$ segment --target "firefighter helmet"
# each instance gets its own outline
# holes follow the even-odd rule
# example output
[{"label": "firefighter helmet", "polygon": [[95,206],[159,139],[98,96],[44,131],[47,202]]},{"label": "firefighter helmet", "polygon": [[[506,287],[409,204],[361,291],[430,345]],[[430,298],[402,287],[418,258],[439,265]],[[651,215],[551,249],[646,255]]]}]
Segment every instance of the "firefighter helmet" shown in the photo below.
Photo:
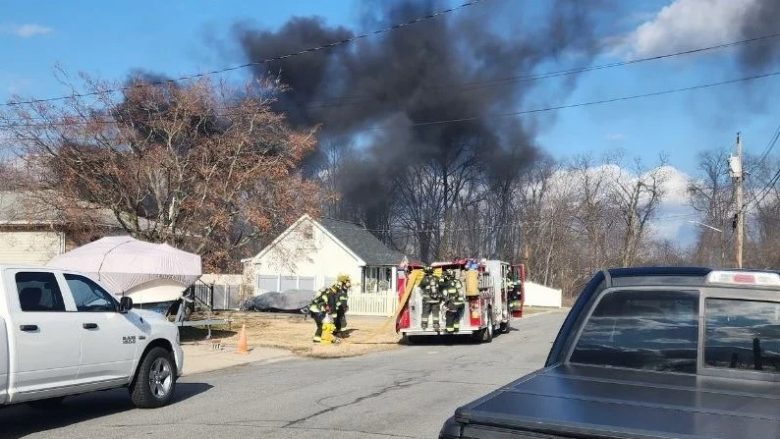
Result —
[{"label": "firefighter helmet", "polygon": [[350,275],[343,274],[339,274],[337,278],[337,285],[342,288],[349,289],[351,286],[351,280],[349,276]]}]

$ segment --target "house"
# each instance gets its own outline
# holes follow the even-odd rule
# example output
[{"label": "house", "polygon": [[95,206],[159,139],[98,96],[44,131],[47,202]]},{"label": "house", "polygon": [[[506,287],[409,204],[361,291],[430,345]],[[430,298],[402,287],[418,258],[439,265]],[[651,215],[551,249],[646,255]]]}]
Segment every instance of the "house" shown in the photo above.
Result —
[{"label": "house", "polygon": [[308,215],[304,215],[254,257],[244,260],[244,284],[256,294],[271,291],[284,291],[293,289],[312,290],[320,288],[333,282],[339,273],[351,276],[354,292],[367,292],[396,291],[397,268],[405,259],[404,255],[389,248],[368,230],[358,224],[327,218],[316,220]]},{"label": "house", "polygon": [[[77,247],[78,241],[86,239],[80,227],[66,224],[61,211],[39,192],[29,191],[0,191],[0,264],[12,263],[17,264],[44,265],[55,256]],[[108,209],[90,209],[87,213],[94,228],[91,230],[103,233],[118,232],[121,228]],[[87,236],[87,240],[93,237]]]}]

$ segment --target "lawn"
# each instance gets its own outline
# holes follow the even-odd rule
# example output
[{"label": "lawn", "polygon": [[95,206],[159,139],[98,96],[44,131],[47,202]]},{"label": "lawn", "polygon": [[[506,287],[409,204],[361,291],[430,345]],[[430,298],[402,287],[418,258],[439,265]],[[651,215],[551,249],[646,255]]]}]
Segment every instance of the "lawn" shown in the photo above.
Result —
[{"label": "lawn", "polygon": [[[213,314],[213,318],[226,319],[230,320],[230,325],[212,328],[212,338],[219,338],[226,346],[235,346],[238,342],[238,331],[245,325],[249,347],[260,346],[288,349],[297,355],[320,358],[335,358],[362,355],[368,353],[398,348],[400,337],[394,333],[394,324],[386,318],[365,316],[347,316],[348,324],[345,337],[338,344],[316,344],[311,342],[316,326],[311,319],[298,314],[252,312],[221,312]],[[205,338],[206,330],[198,328],[183,328],[182,341],[191,341]]]}]

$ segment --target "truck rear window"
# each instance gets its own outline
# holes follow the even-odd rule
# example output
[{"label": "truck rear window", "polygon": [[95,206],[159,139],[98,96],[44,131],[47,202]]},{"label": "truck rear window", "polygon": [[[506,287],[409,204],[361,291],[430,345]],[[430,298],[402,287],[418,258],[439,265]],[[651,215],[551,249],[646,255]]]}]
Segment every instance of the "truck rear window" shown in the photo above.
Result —
[{"label": "truck rear window", "polygon": [[15,278],[21,310],[25,312],[65,312],[65,307],[61,292],[58,285],[57,279],[53,273],[41,272],[20,272],[15,274]]},{"label": "truck rear window", "polygon": [[649,291],[625,290],[607,293],[601,300],[583,329],[570,359],[574,363],[638,369],[696,373],[698,338],[698,292],[676,291]]},{"label": "truck rear window", "polygon": [[705,303],[706,321],[704,347],[704,359],[707,366],[722,368],[745,369],[776,373],[780,373],[780,303],[744,300],[720,299],[707,299]]}]

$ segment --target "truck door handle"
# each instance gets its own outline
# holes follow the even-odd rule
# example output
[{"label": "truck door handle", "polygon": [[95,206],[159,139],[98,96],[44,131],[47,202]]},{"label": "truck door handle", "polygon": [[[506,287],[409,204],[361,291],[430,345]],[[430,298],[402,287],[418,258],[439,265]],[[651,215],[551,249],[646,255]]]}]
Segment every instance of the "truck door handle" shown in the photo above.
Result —
[{"label": "truck door handle", "polygon": [[20,325],[20,330],[26,332],[35,332],[39,329],[37,325]]},{"label": "truck door handle", "polygon": [[91,329],[98,329],[98,325],[95,323],[83,323],[83,328],[86,329],[90,330]]}]

